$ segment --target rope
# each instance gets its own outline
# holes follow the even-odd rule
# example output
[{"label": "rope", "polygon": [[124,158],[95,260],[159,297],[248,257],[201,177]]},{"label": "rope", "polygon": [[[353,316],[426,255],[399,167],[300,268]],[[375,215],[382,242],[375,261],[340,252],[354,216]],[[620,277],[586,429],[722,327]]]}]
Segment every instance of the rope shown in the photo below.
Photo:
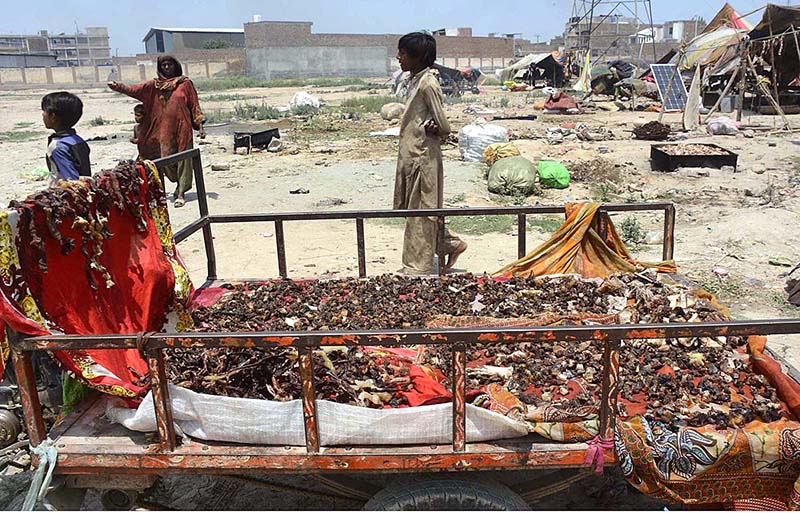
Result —
[{"label": "rope", "polygon": [[598,435],[587,442],[588,446],[584,462],[584,466],[590,467],[595,464],[595,473],[599,474],[603,474],[604,470],[604,449],[613,449],[613,440],[609,438],[602,438]]},{"label": "rope", "polygon": [[143,360],[147,361],[148,357],[147,351],[151,336],[157,332],[141,332],[137,334],[137,349],[140,355]]},{"label": "rope", "polygon": [[57,452],[52,440],[48,438],[37,446],[31,448],[32,454],[39,457],[39,463],[32,480],[31,485],[27,493],[22,507],[22,511],[33,511],[35,506],[43,501],[48,490],[57,460]]}]

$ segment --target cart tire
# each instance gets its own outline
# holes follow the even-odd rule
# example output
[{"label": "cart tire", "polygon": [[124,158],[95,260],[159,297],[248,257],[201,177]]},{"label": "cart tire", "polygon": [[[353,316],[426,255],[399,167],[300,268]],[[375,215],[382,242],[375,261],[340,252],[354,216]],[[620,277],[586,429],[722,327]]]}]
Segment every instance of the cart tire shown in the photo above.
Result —
[{"label": "cart tire", "polygon": [[365,504],[364,510],[371,511],[427,511],[440,510],[463,511],[468,510],[491,511],[511,511],[528,510],[529,506],[522,498],[505,485],[491,480],[478,480],[461,477],[433,477],[428,479],[398,480],[386,487]]},{"label": "cart tire", "polygon": [[123,511],[130,510],[135,506],[139,496],[139,492],[132,490],[110,489],[101,491],[101,504],[105,510],[118,511]]}]

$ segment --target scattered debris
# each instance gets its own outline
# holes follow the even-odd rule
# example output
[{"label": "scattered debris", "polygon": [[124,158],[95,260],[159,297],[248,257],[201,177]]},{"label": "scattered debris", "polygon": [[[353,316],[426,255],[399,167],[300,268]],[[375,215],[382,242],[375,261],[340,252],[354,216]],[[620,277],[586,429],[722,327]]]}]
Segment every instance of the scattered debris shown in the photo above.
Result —
[{"label": "scattered debris", "polygon": [[212,164],[211,166],[211,170],[214,171],[225,171],[230,170],[231,167],[230,164]]},{"label": "scattered debris", "polygon": [[299,188],[294,190],[289,191],[290,194],[308,194],[311,192],[307,189],[303,188]]}]

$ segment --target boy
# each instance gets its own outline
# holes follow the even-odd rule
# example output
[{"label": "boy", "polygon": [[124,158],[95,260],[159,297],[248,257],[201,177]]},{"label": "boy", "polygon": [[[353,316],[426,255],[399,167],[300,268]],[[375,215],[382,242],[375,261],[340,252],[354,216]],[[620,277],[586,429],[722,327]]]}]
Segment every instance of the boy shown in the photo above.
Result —
[{"label": "boy", "polygon": [[144,105],[140,103],[140,104],[135,105],[133,111],[134,115],[134,119],[136,123],[133,130],[133,137],[131,137],[130,142],[138,145],[141,134],[141,126],[145,116],[145,112]]},{"label": "boy", "polygon": [[[408,96],[401,126],[394,198],[394,209],[424,209],[443,208],[443,165],[440,141],[450,133],[450,126],[443,109],[443,95],[438,81],[430,69],[436,59],[436,42],[432,35],[416,32],[404,36],[399,40],[397,57],[402,71],[411,73]],[[446,270],[451,270],[458,257],[467,249],[467,245],[446,228],[444,239],[437,242],[437,222],[435,217],[413,217],[406,220],[403,253],[403,273],[412,275],[429,274],[433,271],[433,259],[435,252],[447,257]]]},{"label": "boy", "polygon": [[50,174],[50,186],[54,186],[59,180],[75,180],[82,176],[91,176],[89,155],[90,151],[88,144],[76,133],[73,127],[82,116],[83,108],[81,100],[76,96],[67,92],[56,92],[44,96],[41,102],[42,116],[45,127],[55,131],[48,138],[46,161]]}]

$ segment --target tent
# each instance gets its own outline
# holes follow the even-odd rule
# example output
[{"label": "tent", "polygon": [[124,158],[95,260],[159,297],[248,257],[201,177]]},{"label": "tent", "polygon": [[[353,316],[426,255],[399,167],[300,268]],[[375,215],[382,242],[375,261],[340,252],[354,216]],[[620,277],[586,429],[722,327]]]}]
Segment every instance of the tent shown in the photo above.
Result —
[{"label": "tent", "polygon": [[559,88],[564,82],[564,67],[560,60],[560,52],[553,52],[551,53],[529,54],[517,62],[506,68],[501,71],[500,78],[502,82],[516,80],[525,81],[530,83],[536,80],[546,80],[548,84]]},{"label": "tent", "polygon": [[720,28],[731,28],[741,30],[749,31],[754,27],[741,16],[730,4],[726,3],[722,8],[708,24],[700,35],[713,32]]},{"label": "tent", "polygon": [[774,54],[778,89],[784,90],[800,76],[800,62],[797,49],[800,44],[800,35],[794,31],[800,30],[800,7],[792,7],[768,4],[765,9],[761,20],[749,34],[751,42],[751,55],[757,58],[759,57],[770,66]]}]

